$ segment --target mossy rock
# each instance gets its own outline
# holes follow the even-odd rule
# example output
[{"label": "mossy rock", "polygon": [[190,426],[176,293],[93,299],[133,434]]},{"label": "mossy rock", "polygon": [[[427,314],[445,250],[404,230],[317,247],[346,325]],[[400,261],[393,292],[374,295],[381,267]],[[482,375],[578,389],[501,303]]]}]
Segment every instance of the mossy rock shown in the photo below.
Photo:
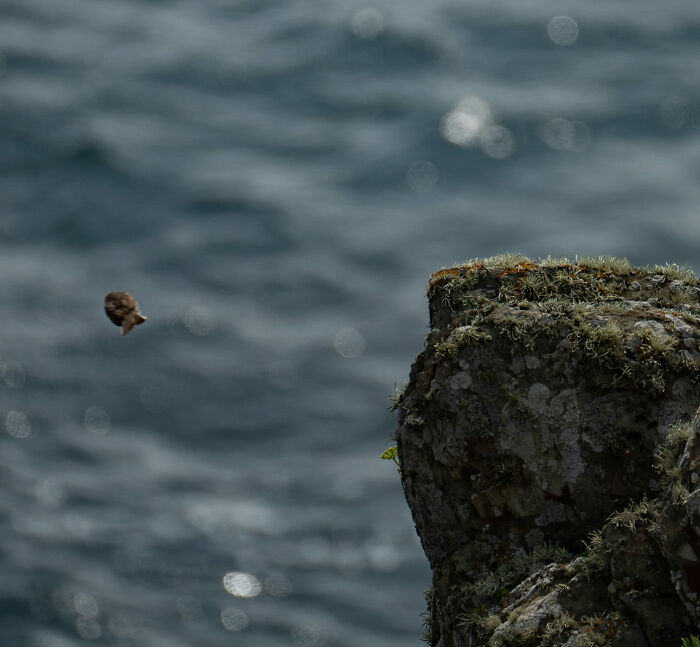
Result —
[{"label": "mossy rock", "polygon": [[[697,619],[684,605],[669,577],[648,586],[664,587],[657,626],[635,621],[635,604],[583,604],[581,596],[610,598],[607,571],[576,560],[592,533],[602,533],[610,517],[643,500],[652,507],[656,526],[641,524],[634,548],[654,560],[674,551],[657,536],[669,480],[658,475],[660,447],[675,460],[674,450],[665,441],[681,425],[690,422],[700,402],[700,283],[689,270],[675,266],[639,268],[620,258],[534,260],[507,254],[435,272],[428,285],[431,328],[425,348],[412,367],[410,381],[395,404],[399,414],[397,442],[403,488],[433,572],[431,645],[445,647],[464,645],[555,645],[564,636],[574,644],[601,644],[594,620],[587,624],[581,618],[598,618],[608,641],[644,637],[649,645],[660,646],[670,618],[693,628]],[[543,545],[561,550],[549,582],[561,592],[547,591],[552,618],[539,618],[527,601],[514,608],[513,591],[523,579],[545,572]],[[592,576],[576,595],[564,594],[565,588]],[[688,493],[675,482],[676,502]],[[685,625],[678,624],[672,637],[683,634]],[[616,564],[626,563],[620,548]]]}]

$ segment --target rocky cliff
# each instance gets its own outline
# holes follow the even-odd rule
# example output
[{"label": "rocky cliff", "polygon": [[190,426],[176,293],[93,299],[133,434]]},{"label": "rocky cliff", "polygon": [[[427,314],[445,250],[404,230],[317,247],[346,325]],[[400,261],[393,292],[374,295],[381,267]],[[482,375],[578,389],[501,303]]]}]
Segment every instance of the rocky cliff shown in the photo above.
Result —
[{"label": "rocky cliff", "polygon": [[505,255],[435,272],[428,286],[431,330],[424,349],[412,367],[408,385],[395,403],[398,411],[397,445],[403,488],[433,574],[426,639],[432,647],[585,646],[674,647],[700,627],[700,414],[700,282],[690,271],[674,266],[638,268],[621,259],[541,260]]}]

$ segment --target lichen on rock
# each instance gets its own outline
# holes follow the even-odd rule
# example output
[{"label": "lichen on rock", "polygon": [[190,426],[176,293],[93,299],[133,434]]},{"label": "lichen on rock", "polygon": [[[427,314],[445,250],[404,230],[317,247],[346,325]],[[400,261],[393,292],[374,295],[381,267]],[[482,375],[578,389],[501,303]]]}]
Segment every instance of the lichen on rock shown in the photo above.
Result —
[{"label": "lichen on rock", "polygon": [[675,645],[700,627],[700,414],[700,281],[688,270],[674,266],[639,268],[622,259],[532,259],[506,254],[435,272],[428,285],[431,330],[424,349],[412,367],[409,382],[394,404],[398,412],[397,444],[403,488],[433,572],[428,639],[432,647],[641,645],[651,647]]}]

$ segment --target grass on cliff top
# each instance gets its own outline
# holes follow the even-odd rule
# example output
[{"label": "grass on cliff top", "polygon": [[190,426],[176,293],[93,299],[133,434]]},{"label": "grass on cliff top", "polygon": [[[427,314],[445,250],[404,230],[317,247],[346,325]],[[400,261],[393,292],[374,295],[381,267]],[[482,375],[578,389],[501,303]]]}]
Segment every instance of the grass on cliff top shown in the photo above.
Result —
[{"label": "grass on cliff top", "polygon": [[589,270],[597,270],[602,273],[623,276],[634,274],[641,277],[651,275],[662,274],[672,280],[680,279],[691,285],[696,286],[700,285],[700,281],[691,268],[673,263],[651,267],[647,266],[634,266],[628,259],[609,256],[587,257],[576,257],[573,261],[564,257],[555,257],[549,256],[545,258],[533,259],[517,253],[504,253],[493,257],[475,258],[449,268],[443,268],[432,275],[428,285],[429,291],[434,282],[455,276],[462,270],[484,269],[490,271],[496,271],[507,272],[518,269],[549,268],[569,268],[573,267]]},{"label": "grass on cliff top", "polygon": [[[428,286],[428,297],[432,300],[438,297],[445,311],[468,313],[468,320],[453,317],[443,334],[433,339],[433,349],[436,360],[457,358],[466,346],[491,340],[492,330],[480,328],[480,324],[496,311],[491,320],[500,334],[530,350],[534,348],[537,330],[532,326],[533,318],[519,311],[535,307],[553,319],[552,323],[539,331],[550,336],[566,335],[572,353],[580,351],[596,359],[599,364],[614,371],[612,387],[625,377],[631,379],[635,386],[651,393],[665,391],[668,374],[689,373],[694,382],[700,381],[700,369],[668,329],[670,325],[666,310],[696,327],[700,321],[696,314],[680,306],[698,305],[697,290],[690,286],[700,285],[700,281],[690,269],[672,265],[650,267],[634,267],[628,260],[610,257],[576,258],[573,265],[567,259],[549,257],[535,261],[518,254],[505,254],[485,259],[476,259],[464,265],[434,273]],[[637,298],[649,299],[649,316],[657,319],[662,326],[661,332],[649,326],[622,330],[618,320],[627,313],[636,311]],[[497,288],[497,294],[470,293],[479,286]],[[685,285],[673,287],[664,284],[679,278]],[[487,273],[498,276],[498,283],[484,280]],[[506,304],[510,309],[500,315],[499,304]],[[599,322],[601,312],[605,315],[604,326]],[[604,302],[605,308],[592,306]]]}]

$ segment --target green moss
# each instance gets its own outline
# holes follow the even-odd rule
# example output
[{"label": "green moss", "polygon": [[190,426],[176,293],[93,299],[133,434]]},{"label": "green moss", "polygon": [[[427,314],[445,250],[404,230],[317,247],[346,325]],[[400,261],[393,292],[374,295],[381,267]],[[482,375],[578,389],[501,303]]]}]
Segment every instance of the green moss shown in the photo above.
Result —
[{"label": "green moss", "polygon": [[477,267],[462,268],[444,269],[433,274],[427,288],[428,297],[432,299],[439,289],[442,305],[452,310],[459,306],[461,295],[477,287],[483,273],[483,268]]},{"label": "green moss", "polygon": [[670,495],[671,501],[676,505],[681,505],[689,494],[688,490],[682,480],[681,468],[677,465],[677,460],[692,432],[692,422],[674,424],[669,431],[666,437],[657,450],[654,459],[654,468],[660,475],[661,485]]},{"label": "green moss", "polygon": [[576,302],[599,301],[615,297],[621,292],[624,284],[607,281],[595,271],[575,265],[566,264],[556,267],[539,265],[521,266],[503,271],[499,276],[502,281],[498,296],[499,300],[509,302],[520,299],[536,302],[565,296],[569,301]]},{"label": "green moss", "polygon": [[[428,339],[423,372],[414,371],[413,392],[402,406],[429,398],[435,385],[434,407],[442,403],[441,379],[453,366],[435,366],[436,362],[464,357],[474,380],[495,384],[488,387],[498,400],[503,387],[509,416],[519,416],[525,398],[523,372],[533,368],[532,353],[567,379],[589,380],[599,387],[633,388],[655,394],[665,391],[679,373],[700,382],[700,368],[687,350],[684,327],[675,325],[680,319],[696,327],[700,324],[697,277],[688,269],[676,266],[634,267],[628,260],[609,257],[566,259],[550,257],[536,261],[515,253],[471,260],[464,264],[434,273],[428,284],[433,329]],[[624,554],[629,546],[643,545],[660,521],[661,506],[643,499],[610,516],[603,528],[589,537],[584,555],[575,562],[565,549],[545,546],[529,554],[521,553],[497,568],[443,593],[441,604],[451,611],[458,610],[459,625],[476,644],[491,645],[489,638],[502,622],[497,612],[520,597],[530,580],[514,591],[532,573],[550,560],[568,566],[551,570],[557,578],[579,573],[593,579],[590,589],[602,593],[609,582],[612,554]],[[584,618],[562,615],[527,636],[527,647],[554,647],[565,643],[575,633],[577,646],[612,644],[622,619],[612,614]],[[684,432],[673,429],[658,455],[662,484],[678,502],[688,494],[675,463],[690,430],[687,425]],[[457,409],[470,412],[471,437],[498,434],[498,423],[471,413],[473,395],[464,392]],[[628,434],[606,434],[619,453],[630,448]],[[501,627],[497,634],[503,646],[524,638]],[[493,343],[494,354],[466,351],[472,345]],[[506,465],[489,465],[489,470],[509,472]],[[591,612],[588,605],[573,613]],[[565,581],[575,590],[574,577]],[[426,642],[432,633],[428,619]],[[524,358],[518,349],[529,351]],[[515,632],[527,624],[521,621]],[[394,402],[403,402],[403,393]]]},{"label": "green moss", "polygon": [[637,524],[649,527],[656,524],[656,517],[660,511],[662,505],[657,501],[648,501],[645,496],[642,500],[632,503],[623,510],[610,516],[609,520],[614,527],[619,528],[624,528],[633,534],[637,531]]},{"label": "green moss", "polygon": [[520,316],[506,315],[494,320],[499,329],[499,333],[503,336],[520,345],[531,350],[534,348],[535,336],[533,335],[532,322],[529,318]]},{"label": "green moss", "polygon": [[700,285],[700,282],[690,267],[686,266],[680,266],[675,263],[668,263],[662,266],[656,264],[652,272],[655,274],[662,274],[672,280],[681,280],[691,285],[696,286]]},{"label": "green moss", "polygon": [[580,322],[584,321],[587,317],[594,313],[595,308],[592,304],[583,302],[572,302],[558,298],[551,298],[538,303],[539,310],[557,320]]},{"label": "green moss", "polygon": [[488,572],[481,578],[466,584],[462,588],[462,594],[465,599],[477,602],[499,599],[510,592],[513,588],[529,575],[534,564],[545,564],[554,562],[561,563],[568,561],[572,556],[567,550],[555,544],[544,544],[535,548],[529,553],[518,553],[513,558],[499,566],[497,570]]},{"label": "green moss", "polygon": [[[462,292],[474,289],[487,272],[497,273],[502,280],[499,301],[525,298],[536,302],[557,295],[567,295],[572,301],[588,301],[614,298],[630,288],[631,283],[647,277],[663,276],[662,284],[678,279],[691,286],[698,286],[700,282],[691,269],[674,264],[658,265],[651,269],[645,266],[635,268],[626,258],[604,257],[584,257],[573,260],[550,257],[534,260],[519,254],[510,253],[487,258],[476,258],[451,268],[444,268],[433,274],[428,284],[428,293],[431,298],[439,288],[446,300]],[[677,290],[674,297],[670,297],[670,291],[664,288],[660,296],[681,303],[698,302],[681,289]]]},{"label": "green moss", "polygon": [[621,511],[611,514],[608,518],[608,523],[601,529],[590,534],[588,541],[584,543],[586,547],[581,565],[585,575],[589,578],[596,574],[607,573],[610,569],[610,561],[614,552],[625,536],[625,532],[621,534],[617,531],[622,530],[632,535],[642,530],[646,532],[653,532],[657,528],[663,505],[659,500],[649,500],[645,497],[637,502],[633,502]]},{"label": "green moss", "polygon": [[692,269],[686,266],[680,266],[674,263],[669,263],[662,265],[656,265],[652,268],[645,266],[636,267],[628,259],[609,256],[588,257],[575,257],[573,261],[564,257],[550,257],[533,259],[518,253],[506,253],[490,257],[474,258],[450,268],[441,268],[434,276],[457,270],[485,269],[491,271],[508,271],[535,266],[546,268],[578,268],[584,270],[595,271],[600,274],[622,277],[632,276],[636,278],[661,274],[669,280],[681,280],[696,287],[700,284]]},{"label": "green moss", "polygon": [[669,336],[663,337],[646,328],[625,333],[614,319],[603,323],[591,323],[584,321],[575,323],[568,337],[573,352],[581,351],[604,367],[614,371],[613,385],[617,384],[621,379],[628,378],[639,388],[646,391],[663,391],[666,387],[666,374],[671,370],[686,368],[687,361],[680,355],[674,353],[678,340]]},{"label": "green moss", "polygon": [[564,611],[559,617],[546,624],[541,633],[541,639],[540,646],[546,647],[562,645],[566,641],[573,630],[579,627],[579,623],[571,616]]},{"label": "green moss", "polygon": [[454,358],[458,353],[461,348],[471,344],[475,344],[491,340],[491,335],[473,325],[464,325],[453,329],[446,338],[434,345],[435,356],[438,361],[447,358]]},{"label": "green moss", "polygon": [[[695,382],[700,382],[700,368],[689,353],[681,348],[666,311],[696,326],[699,318],[691,313],[687,304],[698,304],[698,297],[688,290],[699,283],[691,270],[674,265],[634,268],[628,260],[609,257],[583,258],[574,260],[547,258],[536,262],[520,254],[505,254],[490,258],[474,259],[465,264],[435,272],[428,286],[429,296],[440,299],[456,312],[456,327],[434,344],[437,359],[454,358],[464,346],[492,340],[488,325],[494,326],[499,335],[528,350],[534,350],[539,335],[559,338],[566,336],[572,353],[581,352],[612,372],[609,385],[616,386],[627,379],[636,387],[647,392],[664,392],[670,374],[684,372]],[[640,307],[637,298],[647,298],[644,315],[663,323],[670,333],[664,336],[651,327],[624,331],[619,322],[623,316]],[[683,284],[668,288],[669,280],[683,280]],[[643,291],[639,281],[646,279]],[[474,293],[476,286],[485,289]]]},{"label": "green moss", "polygon": [[602,530],[598,530],[590,533],[588,542],[584,542],[586,549],[583,558],[583,572],[589,577],[595,573],[603,572],[609,569],[609,558],[613,548],[607,544],[603,536]]},{"label": "green moss", "polygon": [[457,624],[461,629],[475,632],[481,640],[487,639],[501,623],[499,616],[489,613],[487,609],[482,604],[467,611],[460,615]]},{"label": "green moss", "polygon": [[603,272],[620,276],[629,274],[635,272],[635,268],[628,259],[609,256],[599,256],[597,257],[588,257],[576,258],[575,263],[582,267],[598,270]]},{"label": "green moss", "polygon": [[604,613],[600,615],[588,616],[581,617],[579,632],[584,639],[576,643],[582,647],[606,646],[614,643],[614,639],[618,629],[624,624],[623,617],[616,611]]},{"label": "green moss", "polygon": [[568,337],[572,352],[579,350],[592,357],[600,364],[608,368],[615,368],[625,361],[624,337],[623,331],[615,321],[608,321],[601,325],[583,321],[574,326]]}]

